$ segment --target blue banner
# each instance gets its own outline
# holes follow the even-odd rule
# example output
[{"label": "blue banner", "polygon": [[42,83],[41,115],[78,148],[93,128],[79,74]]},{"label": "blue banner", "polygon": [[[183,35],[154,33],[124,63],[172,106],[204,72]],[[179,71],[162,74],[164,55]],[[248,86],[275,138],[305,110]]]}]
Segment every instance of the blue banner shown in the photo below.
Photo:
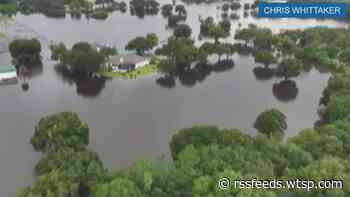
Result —
[{"label": "blue banner", "polygon": [[301,2],[289,3],[274,3],[260,2],[258,5],[259,12],[258,13],[258,17],[273,18],[342,18],[347,16],[348,3],[332,3],[328,2],[316,3],[305,3]]}]

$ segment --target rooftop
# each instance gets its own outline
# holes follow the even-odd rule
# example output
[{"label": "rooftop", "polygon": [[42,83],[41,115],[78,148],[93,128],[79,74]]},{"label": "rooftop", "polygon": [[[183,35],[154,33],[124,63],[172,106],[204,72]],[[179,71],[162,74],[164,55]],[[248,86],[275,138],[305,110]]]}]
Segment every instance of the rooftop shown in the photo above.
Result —
[{"label": "rooftop", "polygon": [[134,54],[122,54],[124,55],[119,55],[111,56],[110,58],[110,62],[115,65],[126,64],[136,64],[142,62],[146,60],[144,57]]},{"label": "rooftop", "polygon": [[16,68],[14,66],[10,65],[5,65],[7,66],[3,65],[0,65],[0,73],[1,73],[16,72]]}]

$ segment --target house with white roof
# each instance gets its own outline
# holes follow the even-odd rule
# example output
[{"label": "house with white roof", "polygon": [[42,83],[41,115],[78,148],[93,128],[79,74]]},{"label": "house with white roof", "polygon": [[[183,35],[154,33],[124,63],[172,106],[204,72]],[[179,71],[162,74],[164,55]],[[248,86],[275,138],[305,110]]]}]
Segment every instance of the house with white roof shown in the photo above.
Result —
[{"label": "house with white roof", "polygon": [[112,68],[112,71],[115,72],[125,72],[133,70],[144,66],[150,63],[150,62],[147,58],[134,54],[126,54],[122,55],[119,55],[111,56],[106,66]]}]

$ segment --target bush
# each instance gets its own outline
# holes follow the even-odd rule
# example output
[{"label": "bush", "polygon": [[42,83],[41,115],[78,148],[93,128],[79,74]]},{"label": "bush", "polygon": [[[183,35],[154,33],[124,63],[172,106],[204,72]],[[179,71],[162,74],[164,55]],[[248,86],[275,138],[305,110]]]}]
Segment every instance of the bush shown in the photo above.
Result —
[{"label": "bush", "polygon": [[49,152],[56,151],[60,149],[65,148],[81,149],[88,145],[89,141],[89,129],[87,125],[80,120],[77,113],[69,112],[62,112],[57,114],[52,115],[42,118],[35,127],[34,135],[31,139],[31,143],[35,150],[43,152]]},{"label": "bush", "polygon": [[268,136],[275,135],[283,134],[284,130],[287,128],[286,117],[283,113],[276,109],[272,109],[263,112],[258,116],[254,125],[255,128],[261,133],[268,135]]},{"label": "bush", "polygon": [[103,20],[107,18],[108,18],[108,12],[104,10],[98,10],[94,11],[91,15],[92,18],[96,19]]}]

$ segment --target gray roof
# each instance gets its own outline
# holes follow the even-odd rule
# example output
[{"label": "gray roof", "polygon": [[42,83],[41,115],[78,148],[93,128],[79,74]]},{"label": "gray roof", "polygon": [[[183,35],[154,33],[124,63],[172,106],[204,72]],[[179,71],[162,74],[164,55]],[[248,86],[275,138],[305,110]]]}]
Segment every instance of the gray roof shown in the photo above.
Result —
[{"label": "gray roof", "polygon": [[122,55],[118,55],[112,56],[110,57],[110,61],[113,65],[128,64],[136,64],[142,62],[144,62],[146,59],[144,57],[134,54],[124,54]]}]

